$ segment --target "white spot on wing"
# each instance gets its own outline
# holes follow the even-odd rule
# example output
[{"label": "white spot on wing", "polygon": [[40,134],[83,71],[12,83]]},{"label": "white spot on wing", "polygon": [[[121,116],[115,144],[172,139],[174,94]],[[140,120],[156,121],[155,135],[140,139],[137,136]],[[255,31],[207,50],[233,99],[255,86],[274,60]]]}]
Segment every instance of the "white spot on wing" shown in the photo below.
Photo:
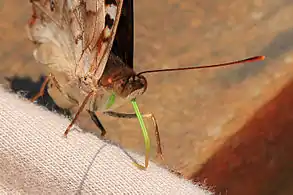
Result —
[{"label": "white spot on wing", "polygon": [[104,33],[104,37],[107,38],[111,35],[111,29],[107,28],[105,28]]},{"label": "white spot on wing", "polygon": [[116,18],[117,10],[117,6],[113,4],[109,5],[107,5],[106,8],[106,13],[108,13],[111,19],[115,19]]},{"label": "white spot on wing", "polygon": [[72,9],[73,5],[71,0],[67,0],[67,4],[70,9]]},{"label": "white spot on wing", "polygon": [[83,61],[84,59],[84,72],[87,73],[89,71],[90,67],[89,58],[88,54],[85,54],[84,57]]}]

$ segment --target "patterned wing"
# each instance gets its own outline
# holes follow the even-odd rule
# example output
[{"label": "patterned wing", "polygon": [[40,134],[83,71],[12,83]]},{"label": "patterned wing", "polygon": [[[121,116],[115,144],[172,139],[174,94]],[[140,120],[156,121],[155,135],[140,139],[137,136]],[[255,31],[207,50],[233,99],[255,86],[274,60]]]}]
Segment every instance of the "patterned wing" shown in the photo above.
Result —
[{"label": "patterned wing", "polygon": [[65,1],[39,0],[31,0],[33,13],[29,23],[27,26],[28,35],[29,39],[36,43],[37,47],[34,52],[34,56],[38,62],[48,65],[49,68],[59,72],[65,71],[65,74],[70,74],[71,64],[72,59],[74,59],[74,52],[68,52],[72,51],[72,47],[70,38],[66,33],[67,29],[65,24],[61,18],[67,18],[62,15],[69,15],[64,11],[66,11],[64,5]]},{"label": "patterned wing", "polygon": [[112,49],[112,52],[122,60],[128,67],[133,68],[133,61],[134,41],[134,37],[133,39],[134,33],[134,21],[133,16],[134,18],[133,7],[133,0],[124,0],[121,14],[120,19],[117,30]]},{"label": "patterned wing", "polygon": [[102,61],[107,61],[109,48],[111,48],[113,40],[112,38],[115,33],[117,24],[114,22],[119,17],[121,10],[117,9],[122,6],[122,1],[106,0],[32,0],[33,8],[33,16],[28,26],[29,38],[40,45],[35,51],[34,54],[37,60],[44,64],[48,64],[51,69],[66,72],[70,75],[77,75],[80,77],[93,72],[103,72],[105,65]]},{"label": "patterned wing", "polygon": [[91,62],[91,67],[89,71],[89,74],[94,75],[96,79],[102,78],[101,77],[103,73],[111,51],[113,43],[116,33],[122,9],[123,1],[124,0],[106,0],[105,3],[105,27],[100,35],[98,40],[96,43],[96,50],[93,56],[94,60],[89,62]]}]

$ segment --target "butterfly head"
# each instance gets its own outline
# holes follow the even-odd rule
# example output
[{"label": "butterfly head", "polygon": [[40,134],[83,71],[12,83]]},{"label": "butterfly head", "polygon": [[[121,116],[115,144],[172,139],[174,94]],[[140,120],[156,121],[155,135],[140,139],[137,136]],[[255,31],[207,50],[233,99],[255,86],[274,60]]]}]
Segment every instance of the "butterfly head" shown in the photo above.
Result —
[{"label": "butterfly head", "polygon": [[147,82],[146,78],[142,75],[138,75],[133,72],[131,72],[127,74],[122,76],[120,75],[114,76],[116,75],[112,75],[109,77],[103,78],[101,81],[102,86],[106,89],[111,91],[115,93],[115,95],[125,98],[130,100],[135,98],[140,95],[141,95],[146,91],[147,87]]}]

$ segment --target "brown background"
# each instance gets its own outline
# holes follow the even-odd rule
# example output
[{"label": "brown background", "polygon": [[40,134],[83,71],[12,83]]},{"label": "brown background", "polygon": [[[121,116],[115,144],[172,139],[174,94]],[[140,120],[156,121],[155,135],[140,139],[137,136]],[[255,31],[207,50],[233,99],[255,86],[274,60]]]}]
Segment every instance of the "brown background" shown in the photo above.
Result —
[{"label": "brown background", "polygon": [[[228,61],[256,55],[267,55],[266,61],[220,69],[148,75],[149,86],[148,91],[138,100],[141,110],[146,113],[153,112],[158,119],[166,165],[181,172],[187,177],[191,176],[196,181],[200,181],[220,192],[231,194],[290,194],[290,186],[293,180],[293,141],[293,110],[292,94],[293,52],[293,1],[289,0],[224,0],[220,1],[180,0],[141,0],[135,2],[135,70],[165,67],[179,67]],[[42,72],[42,65],[36,64],[32,56],[33,45],[28,41],[24,27],[30,15],[30,6],[28,1],[0,0],[1,31],[0,35],[1,45],[0,83],[8,84],[6,77],[18,76],[18,80],[31,78],[35,83]],[[143,140],[137,120],[118,119],[102,116],[101,119],[108,131],[107,138],[137,152],[143,152]],[[80,127],[90,130],[97,129],[85,114],[79,122]],[[22,80],[13,87],[31,88],[30,91],[36,90],[37,86],[26,85],[26,80]],[[131,112],[131,105],[125,105],[120,111]],[[154,136],[152,136],[153,144],[153,151],[155,151]],[[152,135],[152,125],[148,123]]]}]

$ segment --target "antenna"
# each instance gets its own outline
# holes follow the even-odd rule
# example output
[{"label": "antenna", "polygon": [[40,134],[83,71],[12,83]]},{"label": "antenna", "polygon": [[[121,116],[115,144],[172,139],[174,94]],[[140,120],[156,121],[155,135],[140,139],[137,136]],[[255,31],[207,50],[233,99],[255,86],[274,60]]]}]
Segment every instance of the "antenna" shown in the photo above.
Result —
[{"label": "antenna", "polygon": [[143,71],[137,74],[137,76],[144,74],[152,73],[165,72],[181,71],[186,70],[203,69],[208,68],[212,68],[228,66],[237,64],[248,63],[263,60],[265,59],[265,56],[256,56],[252,57],[241,60],[229,62],[216,64],[207,65],[195,66],[191,67],[175,68],[159,69],[149,70]]}]

